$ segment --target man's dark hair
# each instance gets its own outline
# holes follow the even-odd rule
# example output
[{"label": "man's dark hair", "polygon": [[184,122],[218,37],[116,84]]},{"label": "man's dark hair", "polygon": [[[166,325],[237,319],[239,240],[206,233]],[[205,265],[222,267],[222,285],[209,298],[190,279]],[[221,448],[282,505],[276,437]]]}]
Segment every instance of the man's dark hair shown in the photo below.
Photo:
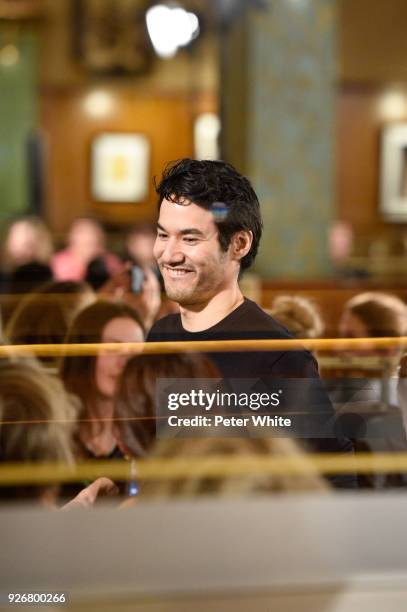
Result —
[{"label": "man's dark hair", "polygon": [[253,235],[251,250],[241,259],[241,270],[249,268],[256,257],[262,231],[262,222],[259,201],[249,180],[237,172],[233,166],[223,161],[205,160],[196,160],[187,158],[168,163],[164,171],[161,180],[156,186],[156,191],[159,196],[159,208],[163,199],[183,204],[182,200],[186,199],[206,209],[214,211],[216,224],[218,228],[220,245],[223,252],[228,249],[233,235],[237,232],[242,230],[251,231]]}]

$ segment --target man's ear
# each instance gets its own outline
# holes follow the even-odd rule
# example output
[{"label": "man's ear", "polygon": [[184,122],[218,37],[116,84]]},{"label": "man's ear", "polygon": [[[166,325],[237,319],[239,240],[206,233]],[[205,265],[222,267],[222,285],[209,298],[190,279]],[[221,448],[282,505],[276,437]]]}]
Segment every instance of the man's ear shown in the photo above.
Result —
[{"label": "man's ear", "polygon": [[233,235],[231,242],[232,252],[234,258],[239,261],[249,252],[252,244],[253,239],[253,235],[252,231],[246,230],[241,230]]}]

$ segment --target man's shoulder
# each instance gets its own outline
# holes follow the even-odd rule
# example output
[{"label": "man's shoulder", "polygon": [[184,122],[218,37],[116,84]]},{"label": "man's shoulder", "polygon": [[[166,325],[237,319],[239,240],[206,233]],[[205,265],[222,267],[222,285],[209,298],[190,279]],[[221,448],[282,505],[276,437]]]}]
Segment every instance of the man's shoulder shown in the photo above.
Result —
[{"label": "man's shoulder", "polygon": [[[281,339],[292,339],[293,337],[284,326],[279,323],[252,300],[245,298],[243,304],[221,321],[214,326],[201,332],[205,337],[227,339],[266,339],[270,338]],[[181,321],[181,315],[179,313],[168,315],[155,322],[148,335],[147,341],[156,341],[162,339],[166,339],[185,335]]]},{"label": "man's shoulder", "polygon": [[[302,378],[307,377],[313,378],[318,375],[318,366],[315,357],[309,351],[304,348],[297,348],[296,350],[278,351],[274,353],[275,359],[273,359],[273,373],[282,377],[287,376]],[[258,304],[246,298],[245,303],[247,306],[246,316],[241,319],[245,321],[246,329],[248,326],[248,320],[251,330],[250,336],[259,339],[295,339],[293,335],[281,324],[260,307]],[[265,359],[270,359],[270,353],[266,353]]]},{"label": "man's shoulder", "polygon": [[287,329],[271,316],[255,302],[245,297],[244,307],[241,311],[239,319],[235,322],[237,326],[249,332],[253,332],[260,337],[267,338],[293,339],[293,337]]}]

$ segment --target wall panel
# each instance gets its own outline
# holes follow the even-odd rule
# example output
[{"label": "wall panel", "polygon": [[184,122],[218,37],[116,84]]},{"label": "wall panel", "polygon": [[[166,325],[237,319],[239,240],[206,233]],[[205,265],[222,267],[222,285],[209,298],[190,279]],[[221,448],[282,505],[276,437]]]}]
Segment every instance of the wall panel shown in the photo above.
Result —
[{"label": "wall panel", "polygon": [[[389,122],[381,113],[383,99],[386,89],[377,86],[343,85],[338,92],[337,121],[336,139],[337,145],[337,172],[336,176],[337,204],[337,216],[349,222],[353,227],[357,235],[388,235],[401,233],[406,225],[384,222],[379,211],[380,177],[380,149],[381,131]],[[407,121],[407,96],[406,98],[406,109],[396,121]]]},{"label": "wall panel", "polygon": [[88,90],[77,88],[60,89],[44,88],[41,95],[41,121],[46,147],[47,162],[46,167],[47,220],[56,233],[64,233],[72,220],[77,215],[94,214],[106,222],[123,225],[143,220],[153,220],[155,213],[155,198],[152,180],[148,198],[144,202],[131,204],[101,204],[93,201],[90,192],[89,172],[90,168],[90,147],[93,136],[103,131],[142,132],[151,140],[151,177],[160,174],[166,162],[180,157],[189,156],[193,154],[192,127],[194,105],[186,94],[175,95],[143,94],[133,89],[116,87],[110,91],[115,104],[112,114],[101,119],[90,118],[84,110],[84,100]]}]

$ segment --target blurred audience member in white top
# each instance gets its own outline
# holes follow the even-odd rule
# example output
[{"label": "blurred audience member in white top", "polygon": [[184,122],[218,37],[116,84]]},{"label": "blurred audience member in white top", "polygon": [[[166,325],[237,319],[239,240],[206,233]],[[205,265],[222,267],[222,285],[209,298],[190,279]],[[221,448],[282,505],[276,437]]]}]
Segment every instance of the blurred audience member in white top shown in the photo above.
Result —
[{"label": "blurred audience member in white top", "polygon": [[[40,218],[30,216],[17,218],[9,224],[5,234],[2,249],[2,258],[0,274],[0,292],[4,294],[19,294],[28,292],[45,282],[52,280],[52,272],[49,266],[50,259],[53,251],[53,246],[50,232]],[[13,308],[13,302],[5,302],[3,313],[4,322],[8,318]]]},{"label": "blurred audience member in white top", "polygon": [[32,216],[28,216],[19,218],[11,223],[8,228],[5,236],[2,257],[4,269],[9,272],[23,265],[34,262],[45,264],[49,263],[53,250],[52,239],[49,231],[45,225],[39,218]]}]

